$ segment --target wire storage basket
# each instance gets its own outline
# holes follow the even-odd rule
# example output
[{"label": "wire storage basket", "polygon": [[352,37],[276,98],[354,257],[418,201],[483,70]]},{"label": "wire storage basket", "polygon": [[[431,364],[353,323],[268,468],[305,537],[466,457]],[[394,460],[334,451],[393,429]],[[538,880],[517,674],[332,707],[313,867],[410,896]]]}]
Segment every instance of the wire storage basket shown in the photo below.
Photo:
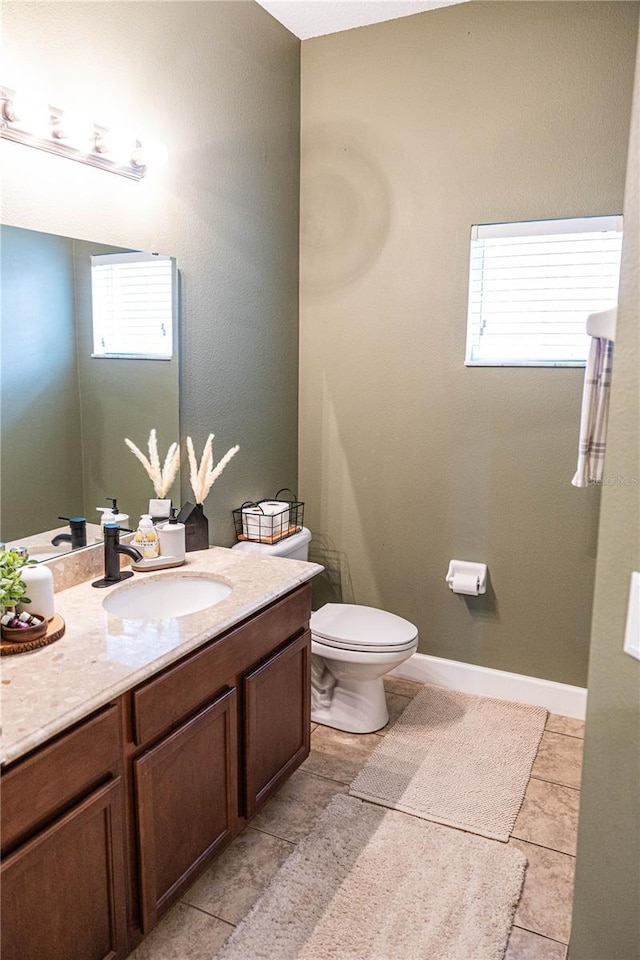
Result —
[{"label": "wire storage basket", "polygon": [[[286,487],[277,492],[273,500],[247,501],[232,512],[237,540],[256,542],[272,545],[299,532],[303,525],[304,503],[297,500],[296,495]],[[291,493],[292,499],[281,499],[281,494]]]}]

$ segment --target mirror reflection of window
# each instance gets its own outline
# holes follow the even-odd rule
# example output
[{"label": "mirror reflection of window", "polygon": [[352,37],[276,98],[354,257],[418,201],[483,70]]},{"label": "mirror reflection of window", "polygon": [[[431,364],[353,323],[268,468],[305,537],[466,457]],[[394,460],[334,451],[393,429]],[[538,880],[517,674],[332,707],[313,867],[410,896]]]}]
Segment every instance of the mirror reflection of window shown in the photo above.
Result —
[{"label": "mirror reflection of window", "polygon": [[150,359],[171,359],[173,350],[172,323],[175,283],[175,263],[170,257],[154,253],[141,252],[91,256],[93,327],[93,357],[145,358]]}]

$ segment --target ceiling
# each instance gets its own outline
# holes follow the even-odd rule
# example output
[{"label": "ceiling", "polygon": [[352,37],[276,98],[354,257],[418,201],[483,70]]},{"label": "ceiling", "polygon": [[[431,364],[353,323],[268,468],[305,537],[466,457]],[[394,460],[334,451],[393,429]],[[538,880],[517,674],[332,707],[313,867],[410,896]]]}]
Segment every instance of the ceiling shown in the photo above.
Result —
[{"label": "ceiling", "polygon": [[407,16],[428,10],[447,6],[465,0],[257,0],[270,14],[301,40],[351,29],[357,27]]}]

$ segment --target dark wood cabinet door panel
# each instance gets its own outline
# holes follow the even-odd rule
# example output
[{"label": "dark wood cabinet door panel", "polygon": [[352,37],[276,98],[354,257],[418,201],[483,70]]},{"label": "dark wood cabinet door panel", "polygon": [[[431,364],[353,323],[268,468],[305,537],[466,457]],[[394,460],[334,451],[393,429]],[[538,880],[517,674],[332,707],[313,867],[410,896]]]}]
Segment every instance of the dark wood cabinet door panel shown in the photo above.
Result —
[{"label": "dark wood cabinet door panel", "polygon": [[247,817],[253,816],[271,794],[308,755],[310,744],[310,632],[303,634],[246,676],[243,682],[245,769],[245,812]]},{"label": "dark wood cabinet door panel", "polygon": [[111,960],[126,955],[126,918],[124,880],[121,785],[118,779],[99,789],[45,830],[5,859],[2,866],[2,960]]},{"label": "dark wood cabinet door panel", "polygon": [[310,615],[310,586],[304,585],[221,637],[180,661],[133,692],[134,737],[136,745],[142,745],[167,732],[209,702],[215,693],[229,683],[229,679],[245,672],[292,636],[307,628]]},{"label": "dark wood cabinet door panel", "polygon": [[231,839],[237,823],[235,795],[237,776],[236,695],[234,690],[230,690],[158,744],[133,761],[138,808],[139,854],[142,922],[145,934],[153,927],[159,916],[218,849]]},{"label": "dark wood cabinet door panel", "polygon": [[17,843],[36,832],[91,790],[107,779],[109,774],[116,775],[120,769],[120,744],[117,706],[110,706],[82,724],[12,765],[3,773],[1,785],[2,793],[1,824],[3,852],[13,849]]}]

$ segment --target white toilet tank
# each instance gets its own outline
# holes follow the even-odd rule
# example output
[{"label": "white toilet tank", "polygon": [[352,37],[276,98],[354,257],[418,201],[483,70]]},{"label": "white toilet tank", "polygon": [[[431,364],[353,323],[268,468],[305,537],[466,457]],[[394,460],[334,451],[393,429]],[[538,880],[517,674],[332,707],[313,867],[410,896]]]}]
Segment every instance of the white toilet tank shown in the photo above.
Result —
[{"label": "white toilet tank", "polygon": [[311,539],[311,532],[305,526],[299,532],[283,539],[272,545],[253,541],[240,541],[231,548],[249,553],[256,553],[268,556],[275,556],[304,561],[308,560],[309,543]]}]

